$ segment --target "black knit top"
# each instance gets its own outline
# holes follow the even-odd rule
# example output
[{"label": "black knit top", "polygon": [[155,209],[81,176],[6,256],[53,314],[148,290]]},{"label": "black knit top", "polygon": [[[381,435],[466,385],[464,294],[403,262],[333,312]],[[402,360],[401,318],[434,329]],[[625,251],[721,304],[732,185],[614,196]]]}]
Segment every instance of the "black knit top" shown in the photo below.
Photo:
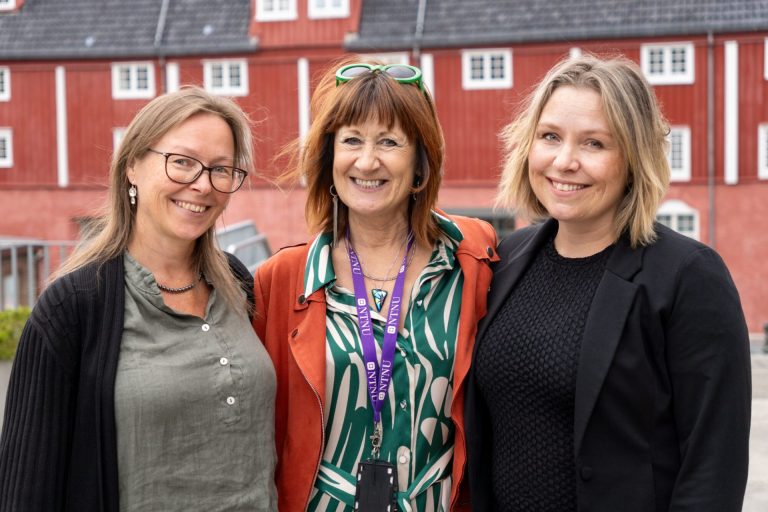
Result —
[{"label": "black knit top", "polygon": [[575,389],[581,342],[591,301],[602,277],[612,246],[592,256],[584,258],[566,258],[559,255],[551,239],[535,258],[490,325],[477,351],[475,371],[479,389],[487,404],[491,419],[493,439],[492,468],[495,510],[520,512],[539,511],[567,512],[576,510],[576,487],[573,434]]}]

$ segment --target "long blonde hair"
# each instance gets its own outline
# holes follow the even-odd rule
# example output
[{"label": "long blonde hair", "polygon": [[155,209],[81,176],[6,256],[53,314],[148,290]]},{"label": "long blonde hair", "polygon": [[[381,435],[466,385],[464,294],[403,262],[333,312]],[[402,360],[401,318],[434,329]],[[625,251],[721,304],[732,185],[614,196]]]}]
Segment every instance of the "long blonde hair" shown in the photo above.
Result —
[{"label": "long blonde hair", "polygon": [[553,67],[524,102],[522,113],[502,130],[501,136],[506,148],[504,167],[497,197],[497,205],[522,211],[534,218],[548,217],[548,213],[534,193],[529,180],[528,156],[542,111],[556,89],[565,86],[588,88],[601,95],[603,109],[611,130],[618,142],[626,162],[628,174],[627,190],[614,219],[614,229],[617,237],[627,230],[632,247],[649,244],[655,240],[654,222],[657,208],[668,188],[670,173],[666,152],[669,129],[653,92],[636,65],[624,57],[602,59],[589,55],[578,58],[563,60]]},{"label": "long blonde hair", "polygon": [[[92,263],[101,264],[120,255],[126,250],[135,225],[135,209],[131,207],[128,194],[130,183],[127,177],[127,169],[137,159],[143,156],[152,145],[169,131],[196,114],[209,113],[220,116],[230,127],[234,141],[234,165],[251,172],[253,166],[253,143],[250,119],[233,100],[210,94],[197,86],[186,86],[177,91],[157,97],[142,108],[127,128],[122,141],[111,162],[109,174],[109,188],[106,202],[96,220],[70,256],[52,277],[53,280]],[[217,247],[214,224],[197,240],[193,253],[193,264],[203,272],[229,306],[247,310],[248,306],[241,296],[240,285],[233,276],[226,255]]]}]

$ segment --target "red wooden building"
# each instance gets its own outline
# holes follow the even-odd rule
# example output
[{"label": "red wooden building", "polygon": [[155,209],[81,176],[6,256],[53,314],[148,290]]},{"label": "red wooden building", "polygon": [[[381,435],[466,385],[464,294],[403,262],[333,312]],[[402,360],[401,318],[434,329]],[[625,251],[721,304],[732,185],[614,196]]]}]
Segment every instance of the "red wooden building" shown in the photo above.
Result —
[{"label": "red wooden building", "polygon": [[[473,0],[95,0],[72,2],[49,0],[0,0],[0,236],[63,240],[78,238],[80,222],[93,216],[103,197],[109,158],[127,122],[149,98],[192,82],[236,99],[255,119],[257,165],[266,174],[278,173],[270,159],[281,145],[305,132],[310,121],[308,107],[314,81],[330,62],[346,53],[359,53],[422,67],[446,134],[447,156],[440,205],[445,209],[490,219],[502,233],[526,222],[491,208],[500,169],[499,129],[513,116],[519,100],[557,59],[581,52],[625,55],[639,63],[653,85],[672,127],[670,159],[674,183],[659,213],[659,220],[716,248],[727,262],[740,291],[751,332],[759,332],[768,320],[768,266],[760,257],[768,251],[768,35],[768,7],[760,0],[694,0],[686,2],[610,0],[509,1]],[[253,220],[274,248],[305,240],[302,189],[279,191],[265,182],[252,181],[250,189],[237,192],[224,216],[223,226]]]}]

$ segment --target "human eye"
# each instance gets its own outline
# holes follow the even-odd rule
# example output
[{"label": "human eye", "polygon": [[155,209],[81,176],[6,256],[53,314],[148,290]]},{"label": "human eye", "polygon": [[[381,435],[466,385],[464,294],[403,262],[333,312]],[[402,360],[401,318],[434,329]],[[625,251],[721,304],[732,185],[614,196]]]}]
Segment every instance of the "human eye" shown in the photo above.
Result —
[{"label": "human eye", "polygon": [[346,137],[342,137],[341,141],[342,143],[347,145],[358,146],[362,144],[362,140],[358,137],[354,136],[344,136]]},{"label": "human eye", "polygon": [[586,143],[588,147],[595,149],[601,149],[605,147],[605,145],[600,141],[596,139],[588,139]]},{"label": "human eye", "polygon": [[168,160],[171,164],[180,169],[193,169],[199,164],[193,159],[189,157],[182,155],[172,154],[168,156]]},{"label": "human eye", "polygon": [[379,144],[385,147],[396,147],[400,146],[400,145],[397,140],[387,137],[383,137],[385,138],[380,139]]},{"label": "human eye", "polygon": [[556,142],[560,139],[559,138],[556,133],[550,132],[541,132],[539,136],[540,139],[550,142]]},{"label": "human eye", "polygon": [[211,168],[211,172],[216,175],[222,177],[230,177],[234,174],[234,169],[230,167],[224,166],[215,166]]}]

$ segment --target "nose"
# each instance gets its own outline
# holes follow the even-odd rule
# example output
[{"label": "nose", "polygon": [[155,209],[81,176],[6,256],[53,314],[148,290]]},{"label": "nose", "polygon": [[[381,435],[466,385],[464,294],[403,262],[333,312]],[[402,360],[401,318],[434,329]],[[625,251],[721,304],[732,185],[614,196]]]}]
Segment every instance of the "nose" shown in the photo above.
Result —
[{"label": "nose", "polygon": [[574,171],[579,168],[578,149],[573,144],[565,143],[558,148],[553,164],[556,169],[560,171]]},{"label": "nose", "polygon": [[211,178],[209,169],[204,169],[200,174],[195,181],[189,183],[189,186],[195,190],[203,194],[209,193],[212,189]]},{"label": "nose", "polygon": [[379,165],[379,161],[375,145],[371,144],[365,144],[361,149],[356,162],[357,168],[362,171],[371,171],[377,169]]}]

